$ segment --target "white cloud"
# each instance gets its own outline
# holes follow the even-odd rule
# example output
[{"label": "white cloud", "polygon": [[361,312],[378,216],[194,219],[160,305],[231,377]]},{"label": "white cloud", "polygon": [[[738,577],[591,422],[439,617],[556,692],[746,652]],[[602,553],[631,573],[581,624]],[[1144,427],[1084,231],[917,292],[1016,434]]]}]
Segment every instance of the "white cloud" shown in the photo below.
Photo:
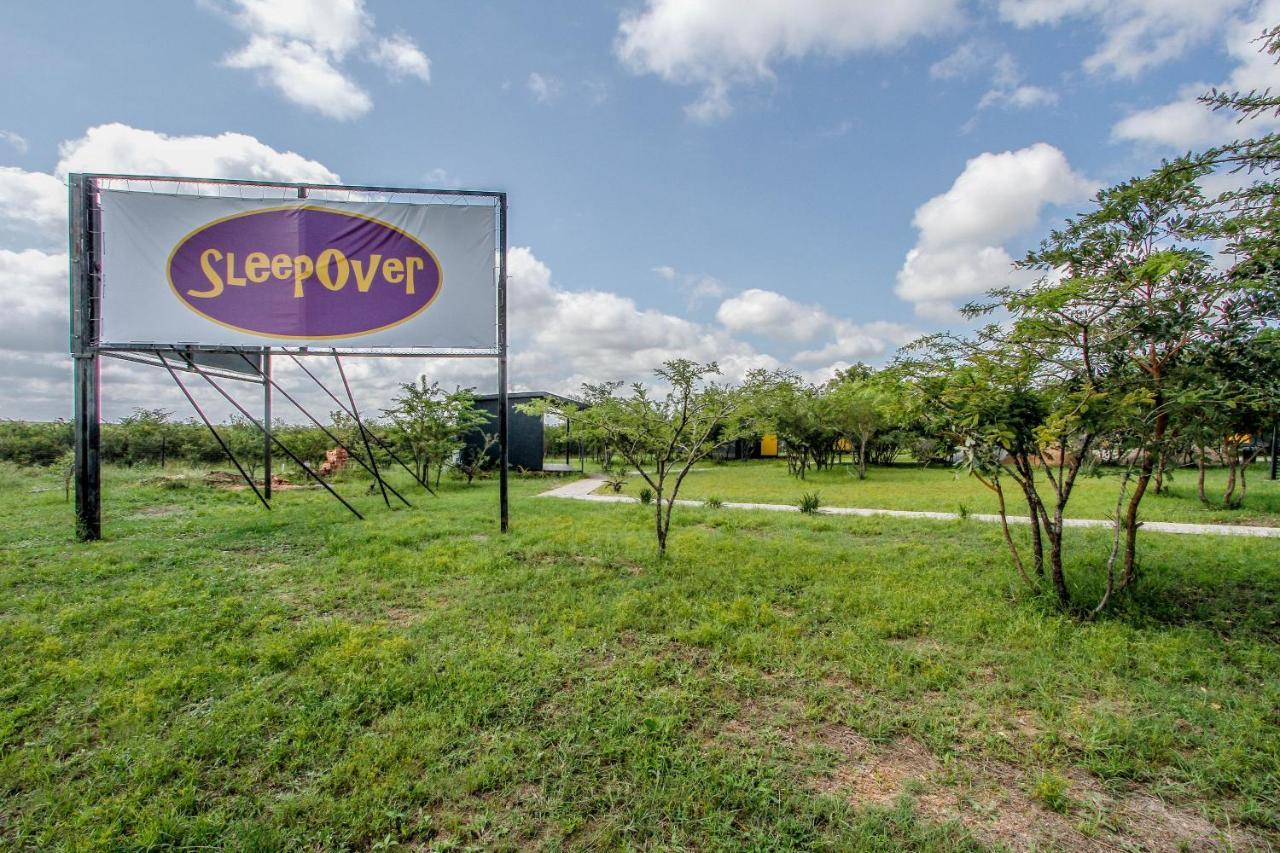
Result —
[{"label": "white cloud", "polygon": [[17,133],[12,131],[0,129],[0,139],[8,144],[20,154],[26,153],[28,149],[28,142],[24,137]]},{"label": "white cloud", "polygon": [[[1197,101],[1211,86],[1198,82],[1182,87],[1177,98],[1165,104],[1132,113],[1113,126],[1112,134],[1115,139],[1164,146],[1182,150],[1223,143],[1241,135],[1269,132],[1280,127],[1280,120],[1269,114],[1252,119],[1244,129],[1237,124],[1234,115],[1228,112],[1215,112]],[[1280,88],[1280,71],[1274,56],[1258,51],[1260,45],[1255,41],[1262,31],[1280,20],[1280,0],[1267,0],[1249,18],[1235,20],[1227,28],[1224,40],[1225,53],[1236,63],[1228,78],[1217,86],[1226,91],[1248,91]]]},{"label": "white cloud", "polygon": [[669,265],[660,265],[651,270],[661,278],[676,285],[686,299],[688,307],[692,310],[708,299],[720,298],[728,290],[721,281],[713,276],[701,274],[682,272]]},{"label": "white cloud", "polygon": [[531,72],[527,81],[527,88],[533,95],[536,101],[540,103],[547,103],[557,98],[560,92],[561,85],[559,79],[551,75],[546,75],[536,72]]},{"label": "white cloud", "polygon": [[1059,99],[1055,92],[1041,87],[1030,85],[1021,85],[1010,89],[993,89],[988,91],[979,102],[978,109],[999,105],[1017,109],[1025,109],[1037,106],[1052,105],[1057,103]]},{"label": "white cloud", "polygon": [[963,43],[942,59],[935,62],[930,66],[930,75],[933,79],[944,80],[968,78],[989,64],[989,50],[979,42],[971,40]]},{"label": "white cloud", "polygon": [[716,319],[726,327],[737,332],[747,332],[785,341],[807,341],[823,333],[831,320],[820,306],[798,303],[777,292],[752,288],[724,301],[717,310]]},{"label": "white cloud", "polygon": [[387,38],[380,39],[370,56],[371,60],[385,69],[392,78],[398,80],[408,77],[415,77],[425,82],[430,82],[431,63],[429,59],[413,41],[403,34],[397,34]]},{"label": "white cloud", "polygon": [[1106,72],[1120,77],[1132,77],[1180,56],[1188,49],[1213,36],[1230,18],[1231,14],[1249,5],[1250,0],[1000,0],[999,11],[1003,18],[1019,27],[1058,24],[1067,19],[1085,19],[1093,22],[1103,33],[1103,43],[1084,62],[1085,69],[1094,73]]},{"label": "white cloud", "polygon": [[56,237],[65,228],[67,191],[64,182],[49,174],[38,172],[30,172],[14,167],[0,167],[0,223],[33,229],[39,233]]},{"label": "white cloud", "polygon": [[794,360],[801,363],[815,363],[848,366],[850,362],[888,355],[895,349],[922,335],[918,329],[902,324],[885,321],[876,321],[860,324],[845,320],[834,320],[833,325],[833,340],[821,348],[799,352],[794,355]]},{"label": "white cloud", "polygon": [[0,285],[4,294],[5,310],[0,313],[0,341],[6,350],[39,351],[66,351],[68,344],[68,260],[66,254],[50,254],[34,249],[15,251],[0,248]]},{"label": "white cloud", "polygon": [[274,86],[292,102],[332,118],[343,120],[359,117],[371,109],[372,101],[368,93],[343,74],[326,53],[302,41],[286,41],[254,36],[245,47],[227,57],[224,62],[228,67],[261,71],[264,81]]},{"label": "white cloud", "polygon": [[972,78],[990,67],[991,79],[990,87],[977,104],[979,110],[995,106],[1017,109],[1056,104],[1059,96],[1048,88],[1026,84],[1016,59],[1011,53],[998,51],[996,46],[972,40],[961,45],[950,54],[932,65],[930,69],[931,77],[940,80]]},{"label": "white cloud", "polygon": [[1063,152],[1045,142],[1015,151],[983,154],[968,161],[965,168],[948,191],[929,200],[918,208],[912,222],[920,233],[915,247],[909,251],[897,276],[896,294],[914,305],[918,316],[941,321],[955,315],[954,300],[977,295],[991,288],[1026,280],[1012,270],[1012,259],[1001,244],[1037,225],[1043,207],[1084,200],[1095,190],[1095,184],[1072,169]]},{"label": "white cloud", "polygon": [[201,135],[178,136],[140,129],[119,122],[91,127],[83,137],[59,145],[60,158],[54,173],[59,176],[86,171],[224,178],[253,178],[265,180],[335,183],[340,180],[338,175],[320,163],[291,151],[279,151],[247,134],[225,132],[215,136]]},{"label": "white cloud", "polygon": [[430,82],[430,61],[410,37],[402,33],[377,39],[373,19],[360,0],[231,0],[230,17],[234,24],[249,37],[246,44],[223,59],[227,67],[259,72],[261,80],[298,105],[338,120],[354,119],[368,112],[373,107],[369,93],[352,79],[344,67],[345,60],[357,48],[367,44],[367,58],[395,80],[411,77]]},{"label": "white cloud", "polygon": [[891,4],[867,0],[794,0],[788,3],[742,3],[735,0],[648,0],[642,11],[622,15],[615,44],[616,56],[635,73],[652,73],[671,83],[701,87],[700,97],[685,110],[695,120],[713,121],[731,114],[730,90],[733,86],[771,80],[775,63],[816,55],[840,58],[864,51],[897,47],[915,37],[945,31],[960,21],[959,0],[900,0]]}]

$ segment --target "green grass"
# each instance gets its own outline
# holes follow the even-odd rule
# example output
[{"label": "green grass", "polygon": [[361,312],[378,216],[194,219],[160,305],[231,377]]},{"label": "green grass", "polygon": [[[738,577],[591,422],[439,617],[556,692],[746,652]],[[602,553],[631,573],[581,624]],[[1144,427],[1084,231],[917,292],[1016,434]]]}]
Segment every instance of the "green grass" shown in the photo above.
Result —
[{"label": "green grass", "polygon": [[[962,505],[974,513],[993,513],[998,509],[995,496],[974,478],[958,474],[954,468],[933,466],[927,468],[905,463],[892,466],[869,466],[867,479],[859,481],[846,464],[832,470],[810,471],[804,481],[789,474],[784,460],[753,460],[700,465],[687,476],[678,497],[699,501],[713,495],[729,501],[798,505],[804,492],[820,492],[823,505],[958,513]],[[1237,510],[1205,505],[1198,501],[1195,470],[1178,471],[1168,482],[1168,494],[1156,495],[1150,490],[1142,503],[1141,516],[1147,520],[1280,526],[1280,481],[1265,480],[1266,466],[1254,465],[1250,473],[1246,504]],[[1118,473],[1106,471],[1100,476],[1081,477],[1069,504],[1068,518],[1106,518],[1113,515],[1120,481]],[[1224,469],[1212,469],[1206,479],[1209,498],[1219,502],[1227,478]],[[1025,514],[1027,510],[1015,483],[1006,483],[1006,498],[1011,514]],[[634,496],[644,481],[633,476],[623,491]],[[1042,491],[1047,498],[1052,491],[1043,483]]]},{"label": "green grass", "polygon": [[[497,534],[495,486],[446,484],[438,501],[405,489],[417,506],[390,512],[355,479],[343,485],[370,518],[358,523],[319,491],[284,492],[268,514],[247,493],[143,484],[154,472],[107,471],[105,542],[74,545],[70,509],[53,477],[0,469],[0,845],[31,848],[120,849],[218,845],[240,849],[412,847],[970,849],[1012,838],[988,803],[995,777],[1009,813],[1035,811],[1032,826],[1110,837],[1144,837],[1120,805],[1145,792],[1186,816],[1202,814],[1261,843],[1280,844],[1280,566],[1273,541],[1143,535],[1144,586],[1105,620],[1082,625],[1017,592],[994,526],[678,508],[667,560],[655,559],[649,508],[534,499],[547,480],[513,481],[512,534]],[[1106,539],[1095,531],[1070,531],[1072,553],[1095,561]],[[859,794],[873,780],[887,780],[882,797]],[[890,785],[901,767],[924,770]]]}]

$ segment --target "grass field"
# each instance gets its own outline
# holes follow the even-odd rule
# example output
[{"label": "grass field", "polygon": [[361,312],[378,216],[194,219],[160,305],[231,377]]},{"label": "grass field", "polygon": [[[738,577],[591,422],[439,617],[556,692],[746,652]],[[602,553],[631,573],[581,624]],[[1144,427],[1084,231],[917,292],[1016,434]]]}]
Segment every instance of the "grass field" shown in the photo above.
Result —
[{"label": "grass field", "polygon": [[[679,497],[700,500],[715,496],[722,500],[796,505],[804,492],[819,492],[823,505],[906,510],[957,512],[962,505],[969,511],[979,513],[997,512],[996,497],[976,480],[947,467],[922,468],[918,465],[870,466],[867,479],[859,481],[847,464],[832,470],[810,471],[803,481],[789,474],[784,460],[753,460],[701,465],[689,473]],[[1179,470],[1168,482],[1168,494],[1147,493],[1140,515],[1147,520],[1280,526],[1280,481],[1267,481],[1265,465],[1251,466],[1246,503],[1239,509],[1225,509],[1220,506],[1226,475],[1223,469],[1211,469],[1206,479],[1208,496],[1219,505],[1206,506],[1198,500],[1195,470]],[[1068,506],[1068,518],[1106,518],[1113,515],[1120,482],[1118,473],[1105,471],[1101,476],[1081,477]],[[1014,483],[1007,483],[1006,494],[1011,514],[1026,514],[1026,506]],[[646,485],[638,475],[632,475],[623,491],[634,496]],[[1041,484],[1046,499],[1052,495],[1048,484]]]},{"label": "grass field", "polygon": [[[990,846],[1269,847],[1280,841],[1280,564],[1273,541],[1143,534],[1144,585],[1103,621],[1079,624],[1016,590],[994,525],[678,508],[667,560],[657,561],[646,509],[535,498],[547,480],[514,481],[511,535],[495,532],[495,485],[447,485],[440,498],[417,497],[415,509],[388,511],[357,482],[345,485],[370,518],[358,523],[319,491],[287,491],[268,514],[246,493],[154,479],[155,471],[107,471],[105,542],[73,545],[70,508],[54,478],[0,468],[0,845],[49,849],[144,849],[225,845],[239,849],[618,847],[920,849],[978,849]],[[1071,530],[1071,554],[1098,560],[1105,532]]]}]

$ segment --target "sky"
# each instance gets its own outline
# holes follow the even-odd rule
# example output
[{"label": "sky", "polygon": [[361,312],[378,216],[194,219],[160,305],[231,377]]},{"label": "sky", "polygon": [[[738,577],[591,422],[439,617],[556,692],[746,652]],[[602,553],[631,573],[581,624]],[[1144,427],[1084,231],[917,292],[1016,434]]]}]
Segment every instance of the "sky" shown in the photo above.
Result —
[{"label": "sky", "polygon": [[[922,334],[965,325],[955,309],[994,287],[1028,282],[1011,264],[1105,185],[1148,171],[1165,158],[1251,132],[1194,100],[1212,86],[1246,90],[1280,84],[1280,73],[1252,40],[1280,19],[1280,0],[673,0],[496,2],[492,0],[122,0],[91,2],[8,3],[0,24],[0,402],[0,418],[51,419],[71,415],[71,386],[67,339],[66,173],[78,170],[506,190],[510,197],[511,386],[571,393],[584,382],[643,379],[667,357],[716,360],[729,381],[756,367],[789,368],[816,382],[851,362],[886,363],[898,347]],[[363,360],[351,369],[365,410],[375,410],[417,374],[490,392],[496,383],[491,362]],[[111,362],[104,367],[105,418],[115,419],[140,406],[191,414],[164,372]]]}]

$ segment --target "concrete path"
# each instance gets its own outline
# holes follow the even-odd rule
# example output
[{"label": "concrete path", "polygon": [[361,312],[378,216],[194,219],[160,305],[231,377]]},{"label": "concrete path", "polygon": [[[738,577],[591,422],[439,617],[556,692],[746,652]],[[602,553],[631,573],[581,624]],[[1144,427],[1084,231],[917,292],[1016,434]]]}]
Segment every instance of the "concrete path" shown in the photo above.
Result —
[{"label": "concrete path", "polygon": [[[1272,538],[1280,538],[1280,527],[1145,521],[1142,525],[1143,530],[1176,534],[1200,534]],[[605,503],[638,503],[638,499],[622,495],[597,495],[592,493],[605,482],[601,477],[586,477],[542,493],[537,496]],[[957,513],[840,507],[820,507],[817,514],[867,517],[882,516],[912,519],[955,520],[961,518]],[[723,508],[791,512],[799,512],[796,505],[731,502],[723,502]],[[1104,519],[1064,519],[1064,526],[1086,528],[1112,528],[1112,522]],[[967,516],[968,520],[991,523],[999,523],[999,515],[974,513]],[[705,506],[702,501],[676,500],[678,506]],[[1028,524],[1029,519],[1019,516],[1010,516],[1008,520],[1013,524]]]}]

